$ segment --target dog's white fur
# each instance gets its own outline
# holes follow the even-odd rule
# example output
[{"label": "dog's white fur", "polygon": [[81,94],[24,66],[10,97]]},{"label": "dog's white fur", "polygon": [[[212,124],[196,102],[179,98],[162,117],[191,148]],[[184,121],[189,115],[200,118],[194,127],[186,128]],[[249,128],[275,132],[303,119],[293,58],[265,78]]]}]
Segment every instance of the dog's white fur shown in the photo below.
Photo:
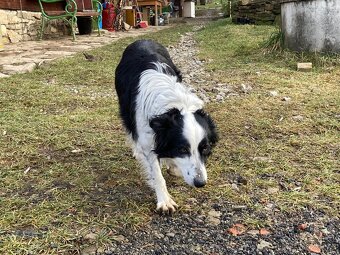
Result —
[{"label": "dog's white fur", "polygon": [[186,182],[193,187],[194,178],[199,175],[206,181],[207,177],[206,168],[199,158],[198,145],[204,136],[204,130],[198,123],[194,117],[193,113],[203,107],[203,101],[201,100],[180,83],[175,80],[178,78],[163,73],[164,67],[162,63],[154,63],[158,70],[149,69],[143,72],[140,77],[140,87],[136,100],[136,125],[138,136],[137,142],[133,141],[134,154],[143,164],[149,185],[155,190],[157,198],[157,210],[166,211],[175,211],[177,205],[173,200],[168,192],[161,170],[161,165],[156,155],[153,151],[154,147],[154,133],[149,124],[151,119],[173,108],[179,109],[184,118],[184,136],[189,141],[191,149],[191,156],[183,158],[163,159],[162,161],[169,166],[172,167],[172,171],[178,175],[181,174]]}]

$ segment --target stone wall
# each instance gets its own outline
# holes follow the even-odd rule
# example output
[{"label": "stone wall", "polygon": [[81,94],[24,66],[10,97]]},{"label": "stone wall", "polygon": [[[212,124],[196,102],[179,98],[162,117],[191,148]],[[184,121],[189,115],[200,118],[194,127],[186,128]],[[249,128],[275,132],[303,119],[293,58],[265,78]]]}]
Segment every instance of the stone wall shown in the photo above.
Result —
[{"label": "stone wall", "polygon": [[[20,41],[37,40],[40,31],[41,21],[41,13],[39,12],[18,11],[6,10],[0,10],[0,30],[2,37],[3,43],[15,43]],[[44,38],[54,36],[58,36],[62,34],[69,34],[69,30],[63,22],[59,20],[54,20],[47,23],[44,34]]]},{"label": "stone wall", "polygon": [[238,23],[263,24],[273,24],[280,15],[280,0],[238,0],[234,7],[232,12],[233,22]]}]

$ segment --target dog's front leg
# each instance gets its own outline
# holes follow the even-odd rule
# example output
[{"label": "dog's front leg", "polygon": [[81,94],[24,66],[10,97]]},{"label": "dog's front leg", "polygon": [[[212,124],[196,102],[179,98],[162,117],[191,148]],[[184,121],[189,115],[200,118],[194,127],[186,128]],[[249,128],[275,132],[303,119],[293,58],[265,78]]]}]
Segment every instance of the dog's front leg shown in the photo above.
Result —
[{"label": "dog's front leg", "polygon": [[173,200],[168,192],[165,180],[162,174],[160,164],[158,159],[156,155],[152,152],[147,154],[143,153],[139,153],[142,162],[145,168],[147,176],[148,183],[155,191],[157,198],[157,210],[161,213],[171,213],[175,212],[175,211],[178,206]]}]

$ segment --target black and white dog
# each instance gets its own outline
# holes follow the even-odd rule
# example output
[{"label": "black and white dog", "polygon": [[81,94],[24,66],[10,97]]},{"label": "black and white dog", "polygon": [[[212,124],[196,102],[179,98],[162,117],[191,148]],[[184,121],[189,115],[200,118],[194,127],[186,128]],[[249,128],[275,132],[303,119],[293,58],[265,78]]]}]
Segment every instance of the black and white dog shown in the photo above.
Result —
[{"label": "black and white dog", "polygon": [[151,40],[138,40],[127,47],[124,52],[115,74],[115,85],[119,101],[121,117],[133,144],[134,154],[144,167],[149,185],[155,190],[157,198],[157,210],[166,213],[174,212],[177,205],[173,200],[168,192],[161,170],[162,163],[166,164],[169,168],[170,173],[184,178],[185,182],[192,186],[203,187],[207,181],[207,174],[205,163],[218,138],[215,125],[211,118],[202,110],[203,102],[181,83],[182,79],[180,71],[173,63],[167,50],[161,45]]}]

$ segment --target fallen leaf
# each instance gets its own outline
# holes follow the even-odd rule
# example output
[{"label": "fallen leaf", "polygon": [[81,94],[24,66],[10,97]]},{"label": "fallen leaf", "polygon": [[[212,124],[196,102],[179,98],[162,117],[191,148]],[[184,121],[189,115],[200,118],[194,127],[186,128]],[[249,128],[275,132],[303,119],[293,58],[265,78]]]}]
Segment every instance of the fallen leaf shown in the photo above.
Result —
[{"label": "fallen leaf", "polygon": [[309,245],[308,248],[309,251],[314,253],[318,253],[317,254],[321,253],[321,250],[319,246],[317,245]]},{"label": "fallen leaf", "polygon": [[307,228],[307,224],[305,223],[298,225],[298,229],[303,231]]},{"label": "fallen leaf", "polygon": [[233,236],[237,236],[240,235],[244,233],[246,229],[244,225],[242,224],[234,224],[232,227],[227,230],[227,232],[233,235]]},{"label": "fallen leaf", "polygon": [[264,228],[261,228],[259,231],[260,235],[267,235],[271,234],[271,232]]}]

